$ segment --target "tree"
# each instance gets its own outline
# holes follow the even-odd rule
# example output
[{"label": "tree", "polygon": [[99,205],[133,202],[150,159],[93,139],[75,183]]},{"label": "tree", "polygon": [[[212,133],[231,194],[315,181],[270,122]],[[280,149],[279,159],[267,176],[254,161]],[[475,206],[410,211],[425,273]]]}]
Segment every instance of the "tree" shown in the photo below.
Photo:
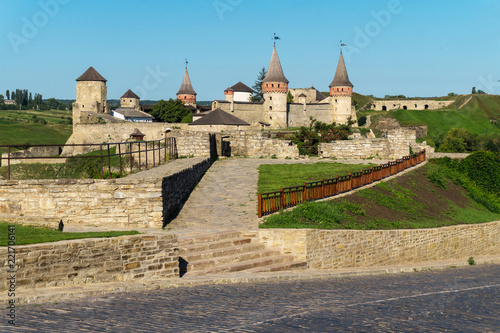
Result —
[{"label": "tree", "polygon": [[290,91],[288,91],[287,98],[287,103],[294,103],[294,100],[292,95]]},{"label": "tree", "polygon": [[151,115],[158,120],[163,122],[178,123],[182,121],[182,119],[191,113],[191,110],[187,109],[184,105],[182,101],[177,99],[176,100],[170,99],[167,101],[161,100],[156,104],[152,107]]},{"label": "tree", "polygon": [[461,128],[451,128],[447,133],[443,141],[442,145],[439,146],[439,151],[443,152],[460,153],[470,152],[476,150],[478,143],[475,135],[469,133],[467,129]]},{"label": "tree", "polygon": [[4,100],[4,97],[1,93],[0,95],[0,104],[3,104]]},{"label": "tree", "polygon": [[257,80],[256,80],[254,85],[252,88],[255,92],[252,97],[252,101],[258,101],[262,99],[263,98],[262,87],[262,82],[265,77],[266,77],[267,73],[266,69],[264,66],[259,73],[258,76]]},{"label": "tree", "polygon": [[328,124],[318,121],[312,117],[310,117],[311,122],[309,127],[301,127],[297,133],[293,136],[292,140],[298,147],[300,155],[318,155],[318,146],[320,142],[331,142],[335,140],[347,140],[352,133],[351,125],[355,122],[349,120],[347,125],[337,125],[336,123]]},{"label": "tree", "polygon": [[8,90],[6,90],[6,99],[9,100],[10,98],[10,91]]},{"label": "tree", "polygon": [[476,87],[472,87],[472,91],[471,94],[476,94],[477,92],[476,91]]}]

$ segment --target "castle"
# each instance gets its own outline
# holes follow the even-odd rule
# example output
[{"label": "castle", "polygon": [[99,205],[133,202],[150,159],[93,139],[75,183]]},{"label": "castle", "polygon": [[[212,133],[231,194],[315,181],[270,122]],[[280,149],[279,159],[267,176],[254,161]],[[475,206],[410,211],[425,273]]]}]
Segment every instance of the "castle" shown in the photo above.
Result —
[{"label": "castle", "polygon": [[[284,74],[275,46],[274,46],[267,74],[262,81],[262,88],[263,98],[255,103],[250,100],[254,90],[240,82],[224,90],[225,100],[216,100],[212,103],[211,111],[219,109],[251,125],[249,128],[269,128],[278,129],[292,127],[308,126],[312,118],[322,122],[344,124],[351,120],[356,124],[356,114],[355,109],[352,105],[352,90],[353,86],[349,79],[342,54],[340,56],[334,78],[330,85],[330,96],[326,97],[313,87],[304,89],[289,89],[289,83]],[[144,112],[139,111],[139,97],[129,90],[121,99],[121,108],[111,112],[107,97],[106,79],[99,74],[92,66],[91,67],[77,79],[77,97],[73,107],[73,117],[74,124],[100,121],[113,122],[122,120],[133,121],[151,121]],[[182,83],[177,95],[177,99],[182,100],[195,114],[205,110],[196,105],[196,93],[192,86],[188,71],[186,67]],[[289,93],[292,97],[292,102],[286,101]],[[143,113],[132,115],[133,111]]]},{"label": "castle", "polygon": [[[251,102],[250,98],[252,90],[240,82],[224,91],[225,100],[215,100],[212,104],[212,110],[220,109],[233,115],[251,124],[252,128],[260,127],[277,128],[308,126],[312,117],[322,122],[329,123],[335,122],[340,124],[344,124],[351,120],[356,123],[356,114],[355,109],[352,105],[352,90],[353,86],[349,79],[342,53],[341,53],[333,80],[330,85],[330,96],[326,97],[313,87],[306,89],[289,89],[289,83],[284,74],[275,46],[274,46],[267,74],[262,81],[262,87],[263,99],[258,102]],[[287,98],[290,92],[294,102],[288,103]]]}]

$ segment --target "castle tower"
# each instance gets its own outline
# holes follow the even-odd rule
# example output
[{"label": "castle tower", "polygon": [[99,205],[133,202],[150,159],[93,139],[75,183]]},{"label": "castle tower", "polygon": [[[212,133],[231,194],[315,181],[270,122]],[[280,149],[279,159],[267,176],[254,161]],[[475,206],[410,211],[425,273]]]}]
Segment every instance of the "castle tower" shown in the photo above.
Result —
[{"label": "castle tower", "polygon": [[284,75],[276,49],[275,45],[272,54],[266,77],[262,81],[262,89],[264,100],[264,117],[263,121],[270,123],[272,128],[286,128],[288,123],[287,114],[287,102],[288,84],[289,82]]},{"label": "castle tower", "polygon": [[352,91],[353,86],[349,79],[345,65],[343,56],[341,52],[334,78],[330,85],[329,84],[330,90],[331,101],[333,116],[333,121],[339,124],[346,124],[349,118],[356,122],[356,117],[355,108],[352,107]]},{"label": "castle tower", "polygon": [[77,83],[76,90],[76,100],[73,104],[73,120],[74,124],[81,122],[81,112],[85,111],[104,114],[102,113],[110,114],[110,106],[107,102],[107,88],[106,84],[107,80],[102,76],[91,66],[80,77],[76,79]]},{"label": "castle tower", "polygon": [[136,109],[139,108],[140,102],[140,97],[138,96],[133,92],[129,89],[120,99],[120,104],[121,108],[132,108]]},{"label": "castle tower", "polygon": [[182,100],[186,106],[187,103],[188,104],[196,104],[196,96],[197,94],[192,87],[190,79],[187,68],[187,64],[186,67],[185,72],[181,86],[178,92],[177,93],[177,99]]}]

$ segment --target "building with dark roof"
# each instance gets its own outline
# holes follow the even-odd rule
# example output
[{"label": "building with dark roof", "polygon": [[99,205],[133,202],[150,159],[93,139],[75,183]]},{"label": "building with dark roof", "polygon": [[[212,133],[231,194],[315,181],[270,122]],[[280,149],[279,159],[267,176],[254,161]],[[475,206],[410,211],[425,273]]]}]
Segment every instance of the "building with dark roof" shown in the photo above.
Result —
[{"label": "building with dark roof", "polygon": [[125,94],[120,97],[120,106],[123,108],[129,108],[138,109],[140,105],[140,97],[135,94],[134,92],[129,89]]},{"label": "building with dark roof", "polygon": [[241,82],[240,80],[239,82],[232,86],[228,88],[224,91],[225,99],[225,100],[229,101],[242,102],[249,102],[251,101],[254,90],[249,87]]},{"label": "building with dark roof", "polygon": [[243,120],[237,117],[218,108],[218,109],[213,110],[206,113],[201,117],[191,123],[189,126],[196,130],[208,130],[212,131],[233,130],[237,130],[241,127],[247,127],[251,125]]}]

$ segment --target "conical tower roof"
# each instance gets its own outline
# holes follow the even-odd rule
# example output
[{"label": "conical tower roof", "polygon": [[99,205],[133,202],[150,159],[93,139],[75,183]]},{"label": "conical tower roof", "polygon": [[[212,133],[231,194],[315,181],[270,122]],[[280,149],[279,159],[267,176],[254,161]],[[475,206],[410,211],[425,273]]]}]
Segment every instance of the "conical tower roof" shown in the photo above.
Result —
[{"label": "conical tower roof", "polygon": [[194,90],[191,83],[187,68],[186,68],[182,84],[178,92],[177,91],[177,95],[197,95],[197,94]]},{"label": "conical tower roof", "polygon": [[102,76],[91,66],[78,78],[77,77],[76,81],[98,81],[107,82],[107,80]]},{"label": "conical tower roof", "polygon": [[274,46],[272,55],[268,69],[267,75],[266,76],[262,81],[263,83],[270,82],[276,82],[289,83],[289,82],[284,75],[280,62],[279,58],[277,54],[276,47]]},{"label": "conical tower roof", "polygon": [[139,99],[141,98],[134,93],[134,92],[129,89],[125,94],[120,97],[123,98],[128,98]]},{"label": "conical tower roof", "polygon": [[353,87],[353,86],[348,77],[347,71],[345,65],[344,59],[342,54],[341,52],[334,78],[329,87],[340,86],[342,86]]}]

